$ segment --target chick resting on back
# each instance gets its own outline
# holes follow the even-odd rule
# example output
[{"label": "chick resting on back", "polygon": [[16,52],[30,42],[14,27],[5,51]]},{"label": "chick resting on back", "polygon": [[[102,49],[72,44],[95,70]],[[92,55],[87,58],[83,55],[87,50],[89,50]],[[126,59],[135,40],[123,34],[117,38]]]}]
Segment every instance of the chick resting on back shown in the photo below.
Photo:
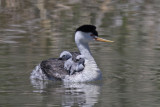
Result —
[{"label": "chick resting on back", "polygon": [[84,57],[82,55],[78,55],[76,58],[76,62],[72,64],[70,71],[70,75],[72,75],[76,72],[79,72],[83,70],[85,66],[85,64],[84,66],[85,61]]}]

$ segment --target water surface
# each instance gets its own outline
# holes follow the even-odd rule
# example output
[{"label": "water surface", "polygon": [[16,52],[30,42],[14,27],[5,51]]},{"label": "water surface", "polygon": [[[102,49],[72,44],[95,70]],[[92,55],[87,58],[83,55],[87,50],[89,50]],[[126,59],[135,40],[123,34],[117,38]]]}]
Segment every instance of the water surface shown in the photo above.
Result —
[{"label": "water surface", "polygon": [[[91,2],[90,0],[81,1],[75,0],[61,0],[57,1],[51,0],[0,0],[0,82],[0,105],[6,107],[18,107],[16,106],[31,107],[70,106],[84,106],[91,107],[89,106],[108,107],[160,107],[160,52],[160,1],[156,0],[152,1],[140,0],[95,0]],[[31,81],[29,78],[30,74],[36,65],[45,59],[52,57],[58,57],[63,50],[78,51],[74,41],[74,32],[77,27],[84,24],[96,24],[100,37],[116,41],[113,43],[105,43],[95,42],[90,44],[92,53],[103,75],[102,81],[87,83],[75,83],[65,84],[61,82],[45,81]]]}]

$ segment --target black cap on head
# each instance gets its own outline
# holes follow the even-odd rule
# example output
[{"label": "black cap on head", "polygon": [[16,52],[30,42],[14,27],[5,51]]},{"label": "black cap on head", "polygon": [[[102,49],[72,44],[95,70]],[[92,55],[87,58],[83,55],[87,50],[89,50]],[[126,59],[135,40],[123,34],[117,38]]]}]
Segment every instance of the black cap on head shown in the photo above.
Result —
[{"label": "black cap on head", "polygon": [[83,25],[76,29],[76,33],[78,31],[86,32],[87,33],[91,32],[95,35],[98,36],[98,32],[96,30],[96,26],[92,25]]}]

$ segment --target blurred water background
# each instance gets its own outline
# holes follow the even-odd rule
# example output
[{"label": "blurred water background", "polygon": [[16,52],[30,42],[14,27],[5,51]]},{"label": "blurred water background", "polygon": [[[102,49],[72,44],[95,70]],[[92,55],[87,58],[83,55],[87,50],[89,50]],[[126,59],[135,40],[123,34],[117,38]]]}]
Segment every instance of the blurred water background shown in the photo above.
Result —
[{"label": "blurred water background", "polygon": [[[42,107],[65,106],[104,107],[160,107],[160,0],[0,0],[0,107]],[[65,84],[61,82],[41,81],[36,82],[29,79],[30,74],[35,66],[43,60],[53,57],[58,57],[63,50],[78,51],[74,41],[74,32],[76,28],[84,24],[96,24],[100,37],[116,41],[113,43],[105,43],[95,42],[90,44],[91,51],[103,75],[102,81],[94,83],[75,83]]]}]

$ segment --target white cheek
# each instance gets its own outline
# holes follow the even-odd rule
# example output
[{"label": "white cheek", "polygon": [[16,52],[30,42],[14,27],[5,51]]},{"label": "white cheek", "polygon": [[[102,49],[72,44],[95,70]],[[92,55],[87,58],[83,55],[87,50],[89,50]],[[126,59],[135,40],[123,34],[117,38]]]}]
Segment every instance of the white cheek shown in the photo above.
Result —
[{"label": "white cheek", "polygon": [[75,40],[78,44],[79,41],[84,42],[89,42],[94,40],[95,39],[91,36],[89,36],[93,33],[86,33],[79,31],[77,32],[76,33]]}]

